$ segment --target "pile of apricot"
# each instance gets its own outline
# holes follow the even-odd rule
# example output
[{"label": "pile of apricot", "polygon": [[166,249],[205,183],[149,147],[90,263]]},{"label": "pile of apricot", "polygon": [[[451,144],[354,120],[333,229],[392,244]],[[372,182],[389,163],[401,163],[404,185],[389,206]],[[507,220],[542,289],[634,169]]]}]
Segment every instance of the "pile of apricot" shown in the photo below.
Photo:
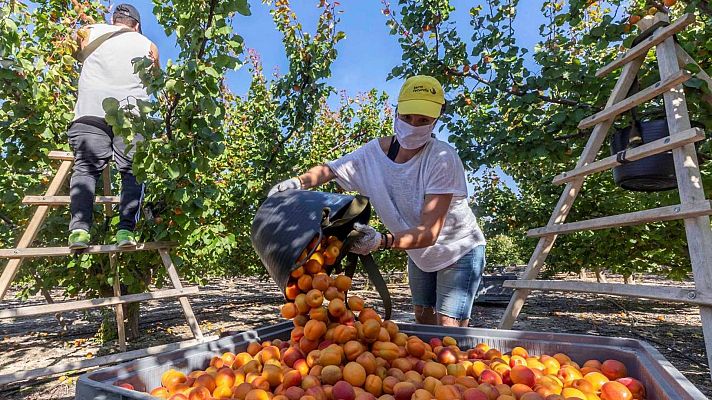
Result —
[{"label": "pile of apricot", "polygon": [[506,354],[482,342],[467,350],[461,350],[453,337],[423,339],[402,333],[394,322],[382,319],[375,310],[364,305],[364,300],[357,296],[345,297],[351,286],[351,279],[343,274],[332,278],[324,269],[338,258],[342,243],[333,236],[320,243],[312,243],[311,248],[318,246],[306,263],[293,271],[285,293],[288,300],[281,308],[282,316],[294,322],[289,339],[250,343],[244,351],[236,354],[230,352],[214,356],[206,369],[185,373],[172,369],[163,374],[160,386],[149,392],[155,397],[172,400],[236,399],[245,400],[458,400],[641,400],[645,398],[645,389],[641,382],[628,376],[627,366],[616,360],[588,360],[580,365],[564,354],[544,355],[530,355],[526,349],[517,346]]}]

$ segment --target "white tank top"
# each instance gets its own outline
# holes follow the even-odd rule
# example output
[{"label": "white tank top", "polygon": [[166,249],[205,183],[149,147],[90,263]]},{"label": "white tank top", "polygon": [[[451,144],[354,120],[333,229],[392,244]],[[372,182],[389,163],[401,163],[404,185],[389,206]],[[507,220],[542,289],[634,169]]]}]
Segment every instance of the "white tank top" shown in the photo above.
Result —
[{"label": "white tank top", "polygon": [[[105,117],[105,112],[102,106],[102,101],[109,97],[117,99],[121,105],[135,104],[137,99],[148,100],[149,96],[138,74],[134,72],[133,59],[149,56],[152,42],[140,33],[134,32],[124,32],[110,38],[93,51],[83,63],[78,84],[78,94],[74,112],[74,119],[87,116]],[[89,25],[89,43],[106,33],[120,30],[122,26],[102,24]]]}]

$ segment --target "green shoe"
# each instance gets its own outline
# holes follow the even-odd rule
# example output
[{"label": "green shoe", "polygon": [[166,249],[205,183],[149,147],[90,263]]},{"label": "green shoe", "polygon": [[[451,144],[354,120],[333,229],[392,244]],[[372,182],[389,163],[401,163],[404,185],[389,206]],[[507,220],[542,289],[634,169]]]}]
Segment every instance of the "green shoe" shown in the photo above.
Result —
[{"label": "green shoe", "polygon": [[86,230],[80,229],[75,229],[70,233],[68,241],[70,250],[75,250],[84,249],[89,246],[90,238],[90,234]]},{"label": "green shoe", "polygon": [[133,232],[125,229],[122,229],[117,232],[115,236],[117,247],[124,248],[136,246],[137,242]]}]

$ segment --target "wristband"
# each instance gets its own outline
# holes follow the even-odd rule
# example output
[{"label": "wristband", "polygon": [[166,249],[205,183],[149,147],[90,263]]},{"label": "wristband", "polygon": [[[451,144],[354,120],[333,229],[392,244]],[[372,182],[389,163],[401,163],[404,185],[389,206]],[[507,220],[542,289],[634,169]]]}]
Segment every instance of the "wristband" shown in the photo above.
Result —
[{"label": "wristband", "polygon": [[300,176],[296,176],[296,178],[299,182],[300,186],[300,189],[304,189],[304,183],[301,178]]}]

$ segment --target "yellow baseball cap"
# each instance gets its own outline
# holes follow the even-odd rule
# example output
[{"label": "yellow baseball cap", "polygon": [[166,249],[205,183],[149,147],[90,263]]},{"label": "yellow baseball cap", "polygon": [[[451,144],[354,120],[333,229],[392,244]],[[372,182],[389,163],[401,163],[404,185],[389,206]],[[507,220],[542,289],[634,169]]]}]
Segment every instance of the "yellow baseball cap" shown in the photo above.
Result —
[{"label": "yellow baseball cap", "polygon": [[408,114],[416,114],[428,116],[434,118],[438,118],[441,113],[442,107],[445,103],[443,88],[439,81],[433,77],[424,75],[417,75],[408,78],[404,83],[400,91],[398,98],[398,113],[403,115]]}]

